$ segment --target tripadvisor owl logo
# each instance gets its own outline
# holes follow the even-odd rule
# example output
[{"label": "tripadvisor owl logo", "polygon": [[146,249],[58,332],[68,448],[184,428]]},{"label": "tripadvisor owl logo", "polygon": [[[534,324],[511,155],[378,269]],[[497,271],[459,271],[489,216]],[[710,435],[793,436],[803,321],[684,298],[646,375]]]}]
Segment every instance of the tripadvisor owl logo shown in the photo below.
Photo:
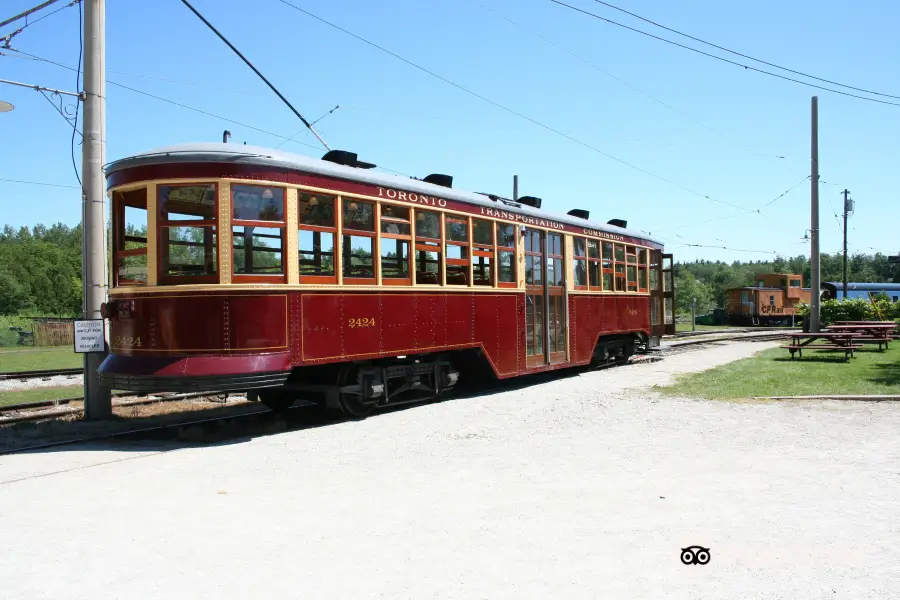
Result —
[{"label": "tripadvisor owl logo", "polygon": [[696,564],[705,565],[710,561],[710,552],[709,548],[705,548],[698,546],[691,546],[686,548],[681,548],[681,562],[686,565]]}]

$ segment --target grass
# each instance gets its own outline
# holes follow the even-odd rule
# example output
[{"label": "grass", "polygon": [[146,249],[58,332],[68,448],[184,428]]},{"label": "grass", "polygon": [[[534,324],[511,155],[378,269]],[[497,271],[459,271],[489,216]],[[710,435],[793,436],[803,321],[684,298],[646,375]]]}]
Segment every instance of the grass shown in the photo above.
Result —
[{"label": "grass", "polygon": [[14,404],[69,398],[81,397],[83,393],[83,387],[79,385],[77,386],[53,387],[40,388],[25,390],[0,392],[0,406],[4,406]]},{"label": "grass", "polygon": [[787,350],[779,348],[764,351],[755,356],[702,372],[681,376],[674,385],[659,389],[665,394],[712,399],[737,399],[767,396],[873,394],[900,394],[900,342],[895,341],[889,350],[878,352],[874,346],[867,346],[848,362],[843,362],[843,355],[814,351],[804,352],[804,358],[792,361]]},{"label": "grass", "polygon": [[75,368],[83,366],[83,360],[82,355],[76,354],[71,346],[62,346],[58,347],[22,347],[8,348],[0,347],[0,372],[8,372],[38,370],[50,369]]}]

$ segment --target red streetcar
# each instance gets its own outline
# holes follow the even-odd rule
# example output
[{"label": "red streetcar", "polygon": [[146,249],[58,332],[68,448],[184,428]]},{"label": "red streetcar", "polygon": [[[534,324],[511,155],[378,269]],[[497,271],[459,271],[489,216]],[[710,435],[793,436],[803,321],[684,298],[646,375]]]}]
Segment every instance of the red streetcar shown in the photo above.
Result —
[{"label": "red streetcar", "polygon": [[658,345],[660,336],[674,331],[671,259],[660,243],[626,228],[625,222],[593,223],[584,209],[557,216],[540,210],[540,198],[508,198],[454,190],[450,175],[430,175],[421,180],[381,174],[349,152],[330,151],[320,160],[253,146],[201,143],[170,147],[116,161],[107,169],[112,208],[111,289],[104,313],[110,324],[110,354],[99,370],[103,382],[111,388],[138,391],[247,390],[273,408],[283,408],[302,396],[358,417],[379,406],[431,397],[453,386],[459,377],[484,367],[500,378],[627,358],[640,346]]}]

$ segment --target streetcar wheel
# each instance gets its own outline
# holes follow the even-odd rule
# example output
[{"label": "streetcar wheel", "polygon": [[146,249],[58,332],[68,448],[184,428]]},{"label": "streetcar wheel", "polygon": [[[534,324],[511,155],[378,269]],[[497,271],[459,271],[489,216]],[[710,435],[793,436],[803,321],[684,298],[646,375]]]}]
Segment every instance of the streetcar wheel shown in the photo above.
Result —
[{"label": "streetcar wheel", "polygon": [[271,410],[277,412],[281,412],[290,408],[294,402],[294,397],[284,390],[270,389],[259,390],[258,395],[261,402]]},{"label": "streetcar wheel", "polygon": [[[356,394],[339,392],[338,397],[339,404],[342,411],[347,416],[358,419],[364,418],[370,414],[375,407],[374,403],[364,403],[360,394]],[[353,366],[348,366],[340,371],[337,382],[338,387],[342,387],[347,385],[351,385],[357,381],[358,370]]]}]

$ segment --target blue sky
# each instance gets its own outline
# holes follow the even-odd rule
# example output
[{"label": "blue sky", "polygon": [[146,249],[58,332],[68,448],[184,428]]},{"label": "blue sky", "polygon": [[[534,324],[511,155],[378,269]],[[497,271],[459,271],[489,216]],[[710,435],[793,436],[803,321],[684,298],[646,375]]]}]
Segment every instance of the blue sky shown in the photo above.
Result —
[{"label": "blue sky", "polygon": [[[492,106],[274,0],[193,0],[194,5],[252,59],[310,121],[341,105],[318,125],[332,147],[356,151],[362,159],[408,175],[452,174],[457,188],[512,195],[512,174],[520,174],[520,193],[542,197],[548,211],[590,208],[593,219],[627,218],[629,226],[661,236],[678,259],[765,259],[772,255],[683,246],[685,242],[795,255],[809,251],[802,238],[809,225],[809,182],[802,184],[761,212],[768,218],[708,200],[702,195],[755,211],[798,182],[809,173],[809,97],[819,95],[821,179],[822,251],[840,249],[840,230],[832,211],[840,212],[840,189],[849,188],[858,205],[850,229],[850,251],[895,253],[900,194],[891,184],[900,158],[900,107],[877,104],[816,90],[731,66],[621,29],[544,0],[345,0],[291,0],[296,4],[497,102],[676,185],[636,170]],[[722,2],[710,0],[614,0],[617,5],[682,31],[757,57],[832,80],[899,96],[900,44],[895,40],[900,4],[886,0],[852,3],[829,0]],[[293,114],[180,1],[107,0],[107,79],[287,137],[304,129]],[[227,128],[235,141],[274,147],[282,139],[110,85],[108,89],[107,160],[174,143],[218,140]],[[0,98],[16,105],[16,111],[0,114],[0,178],[74,185],[69,127],[36,91],[0,84]],[[0,223],[27,225],[60,221],[75,225],[81,215],[78,189],[0,182]],[[78,8],[65,9],[14,37],[12,47],[74,67],[78,50]],[[73,91],[74,72],[7,54],[0,57],[0,77]],[[566,0],[585,10],[671,38],[678,38],[589,0]],[[310,133],[302,133],[282,148],[311,156],[322,156]],[[0,15],[4,19],[39,2],[34,0],[7,0]],[[503,19],[499,13],[584,59],[575,58]]]}]

